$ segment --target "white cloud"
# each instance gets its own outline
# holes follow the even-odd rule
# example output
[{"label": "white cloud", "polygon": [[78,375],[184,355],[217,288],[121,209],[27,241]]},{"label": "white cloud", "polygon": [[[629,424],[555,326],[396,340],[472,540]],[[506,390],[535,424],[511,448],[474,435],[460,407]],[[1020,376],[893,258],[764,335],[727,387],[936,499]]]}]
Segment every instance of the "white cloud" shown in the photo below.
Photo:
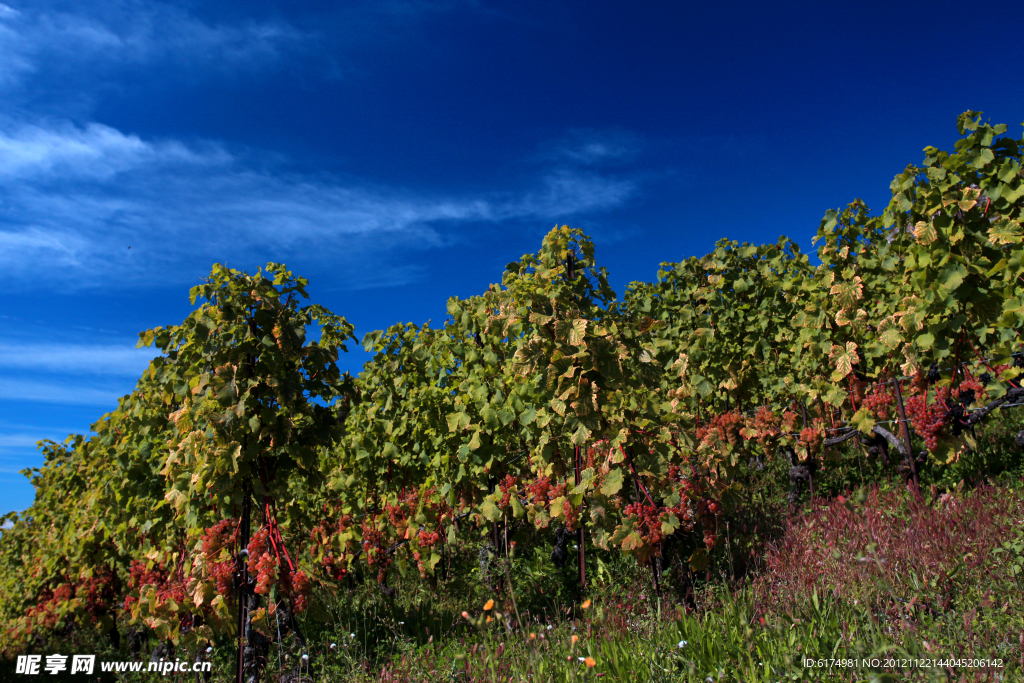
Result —
[{"label": "white cloud", "polygon": [[561,140],[551,145],[545,145],[546,150],[540,154],[540,159],[557,161],[588,166],[633,160],[644,147],[643,139],[632,133],[616,130],[574,129]]},{"label": "white cloud", "polygon": [[[266,254],[283,261],[289,252],[339,262],[351,276],[349,285],[384,275],[374,258],[397,246],[426,250],[445,244],[444,229],[471,222],[494,222],[525,219],[547,220],[618,207],[637,192],[634,181],[567,169],[548,173],[532,188],[465,197],[438,197],[378,187],[363,187],[329,178],[251,170],[214,144],[201,149],[172,141],[148,142],[96,124],[81,128],[66,124],[20,128],[0,135],[0,176],[8,180],[0,186],[0,269],[23,285],[103,287],[130,286],[156,277],[194,280],[214,262],[251,263]],[[417,270],[405,267],[383,278],[394,285],[416,276]]]},{"label": "white cloud", "polygon": [[0,434],[0,449],[13,448],[35,448],[38,442],[44,438],[37,435],[31,435],[17,434],[13,435],[5,434]]},{"label": "white cloud", "polygon": [[137,348],[125,345],[85,345],[40,343],[36,344],[15,343],[0,341],[0,368],[26,369],[76,374],[88,374],[139,377],[146,369],[150,360],[160,354],[154,348]]},{"label": "white cloud", "polygon": [[97,180],[110,178],[116,174],[144,166],[150,167],[167,164],[195,164],[224,163],[230,160],[230,154],[214,146],[202,151],[195,151],[176,141],[154,143],[144,142],[137,136],[124,134],[111,127],[91,122],[82,129],[65,121],[50,127],[34,125],[19,125],[10,132],[0,131],[0,179],[59,177],[63,181],[88,179]]},{"label": "white cloud", "polygon": [[65,405],[104,406],[111,410],[115,409],[119,399],[129,391],[119,392],[113,390],[57,384],[27,380],[21,380],[5,377],[0,384],[0,400],[9,400],[22,402],[47,403]]},{"label": "white cloud", "polygon": [[0,4],[0,86],[20,86],[26,75],[43,70],[110,66],[117,67],[158,63],[189,65],[203,64],[211,71],[258,68],[277,59],[286,46],[301,47],[310,37],[284,22],[248,22],[238,25],[211,25],[180,8],[166,3],[135,0],[108,0],[99,6],[77,5],[74,12],[51,9],[48,3],[35,3],[20,10]]}]

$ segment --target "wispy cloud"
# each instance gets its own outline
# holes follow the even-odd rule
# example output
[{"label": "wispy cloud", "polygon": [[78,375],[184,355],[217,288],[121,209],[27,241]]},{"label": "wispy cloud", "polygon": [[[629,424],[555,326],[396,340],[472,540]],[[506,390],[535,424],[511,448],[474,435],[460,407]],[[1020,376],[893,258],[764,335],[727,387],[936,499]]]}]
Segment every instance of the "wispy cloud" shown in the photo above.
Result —
[{"label": "wispy cloud", "polygon": [[104,406],[111,410],[116,408],[118,399],[126,393],[107,389],[101,389],[29,380],[23,380],[6,377],[0,383],[0,400],[68,405]]},{"label": "wispy cloud", "polygon": [[75,374],[87,374],[138,377],[144,372],[149,362],[158,354],[151,348],[136,348],[126,345],[104,345],[38,344],[13,343],[0,341],[0,368],[47,371]]},{"label": "wispy cloud", "polygon": [[257,68],[278,58],[284,49],[301,46],[307,36],[284,22],[249,22],[239,25],[209,24],[179,7],[167,3],[136,0],[109,0],[101,4],[77,3],[68,10],[53,2],[35,2],[18,6],[0,5],[0,86],[18,86],[29,75],[44,71],[88,67],[92,70],[159,63],[186,65],[205,64],[209,70]]},{"label": "wispy cloud", "polygon": [[619,130],[573,129],[562,139],[544,144],[538,159],[578,165],[587,166],[633,161],[644,148],[644,140],[639,136],[631,132]]},{"label": "wispy cloud", "polygon": [[50,127],[14,124],[10,132],[0,130],[0,180],[30,179],[42,180],[52,178],[67,181],[108,179],[116,174],[142,167],[150,168],[178,164],[198,165],[224,163],[230,160],[230,156],[222,149],[212,144],[201,150],[194,150],[176,141],[162,142],[144,142],[138,136],[124,134],[110,127],[95,123],[80,127],[63,120]]},{"label": "wispy cloud", "polygon": [[[0,267],[21,283],[30,283],[45,267],[49,284],[79,287],[132,285],[159,276],[193,280],[215,261],[250,263],[265,253],[279,258],[299,251],[339,260],[355,270],[353,281],[380,270],[368,257],[395,247],[427,249],[445,244],[442,226],[539,218],[546,220],[615,208],[636,194],[635,181],[567,168],[548,173],[518,192],[499,189],[481,196],[443,197],[269,170],[255,170],[217,145],[191,146],[175,141],[146,141],[105,126],[77,127],[64,122],[46,127],[25,125],[8,132],[0,131],[0,189]],[[403,273],[392,272],[387,280],[396,285]],[[416,269],[404,269],[405,277],[415,277]]]}]

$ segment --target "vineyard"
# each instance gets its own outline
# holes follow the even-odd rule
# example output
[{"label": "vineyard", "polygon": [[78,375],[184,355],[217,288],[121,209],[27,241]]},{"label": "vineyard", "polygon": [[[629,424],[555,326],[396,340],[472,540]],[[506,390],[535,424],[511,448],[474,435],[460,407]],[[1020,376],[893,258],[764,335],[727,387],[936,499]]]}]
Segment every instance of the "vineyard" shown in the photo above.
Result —
[{"label": "vineyard", "polygon": [[[1020,464],[1024,428],[1011,408],[1024,404],[1024,260],[1022,144],[969,111],[958,119],[960,137],[952,153],[928,146],[922,166],[909,166],[891,182],[892,200],[879,216],[859,200],[825,215],[815,236],[816,260],[787,238],[760,247],[722,240],[711,255],[662,265],[656,283],[633,282],[621,297],[613,291],[586,234],[563,225],[548,232],[538,252],[508,264],[500,282],[476,297],[449,299],[442,326],[396,324],[361,340],[372,357],[357,377],[338,371],[339,354],[356,341],[346,319],[306,300],[307,281],[274,262],[252,275],[215,265],[206,282],[190,291],[195,310],[180,324],[145,331],[138,342],[159,352],[130,395],[91,427],[95,435],[44,443],[45,466],[30,473],[37,499],[0,537],[0,654],[11,658],[74,637],[149,658],[149,648],[190,660],[221,656],[221,680],[341,680],[328,667],[343,649],[369,679],[391,680],[387,660],[352,654],[358,634],[331,632],[343,604],[387,606],[359,631],[359,642],[381,640],[383,624],[415,619],[425,632],[400,629],[418,647],[475,637],[472,653],[453,655],[450,680],[475,680],[474,656],[501,663],[494,634],[536,642],[538,607],[557,594],[561,619],[613,622],[642,591],[650,620],[678,614],[679,646],[657,665],[704,681],[703,658],[683,655],[710,631],[693,620],[700,606],[714,603],[740,636],[720,654],[758,642],[766,617],[755,601],[760,570],[785,574],[788,532],[805,507],[850,531],[827,542],[841,548],[865,525],[863,544],[840,553],[886,570],[876,554],[888,510],[902,510],[918,529],[971,529],[948,541],[965,549],[996,526],[995,553],[971,551],[1008,571],[1019,592],[1022,497],[965,491],[964,476],[984,454],[1004,472]],[[572,634],[565,672],[524,655],[519,670],[539,681],[617,675],[610,651],[584,650]],[[1018,662],[1024,642],[1024,606],[1017,592],[1001,611],[1017,631],[985,656]],[[819,587],[806,575],[793,577],[822,620],[804,636],[809,640],[855,618],[819,605]],[[410,608],[453,597],[453,590],[478,602],[475,610]],[[767,640],[760,646],[763,680],[780,680]],[[719,589],[745,583],[749,590],[734,601]],[[778,647],[777,662],[798,655]],[[823,520],[813,533],[835,534]]]}]

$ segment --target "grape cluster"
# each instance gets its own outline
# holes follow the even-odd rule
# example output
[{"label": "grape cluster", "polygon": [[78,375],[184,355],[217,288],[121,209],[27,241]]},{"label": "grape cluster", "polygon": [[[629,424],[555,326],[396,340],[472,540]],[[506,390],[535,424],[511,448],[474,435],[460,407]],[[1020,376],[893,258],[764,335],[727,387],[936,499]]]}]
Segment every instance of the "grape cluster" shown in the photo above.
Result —
[{"label": "grape cluster", "polygon": [[939,369],[937,364],[933,364],[929,369],[927,375],[927,380],[929,384],[933,384],[937,382],[940,378]]},{"label": "grape cluster", "polygon": [[571,504],[568,499],[563,502],[562,511],[566,528],[572,530],[577,529],[579,520],[578,516],[578,512]]},{"label": "grape cluster", "polygon": [[208,570],[210,574],[215,581],[217,592],[226,598],[230,598],[233,592],[234,586],[234,563],[230,561],[215,563],[211,566],[208,565]]},{"label": "grape cluster", "polygon": [[959,386],[957,392],[957,398],[964,407],[969,407],[976,402],[984,399],[985,390],[983,384],[975,378],[970,378],[963,381]]},{"label": "grape cluster", "polygon": [[780,426],[780,418],[773,413],[768,407],[762,406],[756,412],[753,418],[746,418],[746,429],[740,434],[748,439],[754,439],[767,452],[772,450],[773,441],[781,435]]},{"label": "grape cluster", "polygon": [[946,423],[947,410],[944,404],[949,394],[949,386],[939,388],[937,399],[927,406],[924,394],[914,394],[907,399],[905,404],[907,417],[916,433],[925,441],[926,448],[930,451],[934,451],[938,444],[938,434]]},{"label": "grape cluster", "polygon": [[347,574],[347,565],[344,554],[339,557],[328,554],[323,557],[321,564],[330,577],[337,581],[341,581]]},{"label": "grape cluster", "polygon": [[993,379],[991,374],[988,372],[984,372],[978,378],[982,386],[987,386],[991,384]]},{"label": "grape cluster", "polygon": [[740,435],[739,431],[743,421],[742,416],[737,410],[713,417],[709,423],[698,428],[696,434],[698,441],[712,444],[716,441],[724,441],[733,447],[739,443]]},{"label": "grape cluster", "polygon": [[856,375],[849,375],[849,394],[852,404],[859,407],[865,399],[866,391],[868,387],[868,383]]},{"label": "grape cluster", "polygon": [[110,604],[115,598],[115,584],[114,575],[111,571],[107,570],[85,579],[80,579],[76,593],[76,597],[84,600],[86,612],[91,616],[93,623],[105,615]]},{"label": "grape cluster", "polygon": [[959,402],[952,402],[944,416],[944,422],[950,425],[953,436],[959,436],[966,425],[965,406]]},{"label": "grape cluster", "polygon": [[224,519],[204,531],[202,543],[202,551],[209,559],[222,548],[228,545],[233,544],[237,537],[237,520],[233,519]]},{"label": "grape cluster", "polygon": [[534,481],[528,485],[527,490],[531,502],[535,504],[542,504],[548,500],[548,493],[552,486],[549,478],[543,475],[539,475]]},{"label": "grape cluster", "polygon": [[891,414],[891,408],[894,402],[894,398],[887,385],[877,387],[869,394],[865,398],[862,404],[877,420],[884,420],[889,418]]},{"label": "grape cluster", "polygon": [[512,492],[516,485],[516,477],[509,475],[507,475],[500,484],[500,489],[503,494],[500,504],[500,507],[507,508],[510,502]]},{"label": "grape cluster", "polygon": [[391,504],[385,505],[385,512],[392,526],[397,528],[403,525],[410,517],[414,515],[415,511],[418,506],[418,500],[416,495],[411,495],[399,500],[397,504]]},{"label": "grape cluster", "polygon": [[277,574],[278,564],[270,551],[270,527],[263,527],[253,536],[248,546],[248,557],[247,568],[250,573],[256,575],[256,585],[255,592],[262,595],[268,594],[271,586],[277,582]]},{"label": "grape cluster", "polygon": [[252,556],[249,560],[250,571],[254,570],[257,575],[256,585],[254,590],[257,594],[264,595],[268,594],[272,585],[277,582],[277,574],[278,564],[273,556],[268,552],[264,552],[259,557],[254,564]]},{"label": "grape cluster", "polygon": [[311,580],[303,570],[299,570],[291,577],[291,587],[296,595],[294,606],[296,612],[301,613],[305,611],[308,605],[307,598],[311,588]]},{"label": "grape cluster", "polygon": [[221,554],[221,550],[234,544],[237,540],[238,528],[236,519],[225,519],[205,530],[202,542],[202,550],[205,560],[204,564],[207,574],[215,580],[217,592],[227,598],[231,597],[234,587],[234,580],[235,561],[230,556],[217,561]]},{"label": "grape cluster", "polygon": [[799,442],[804,447],[807,457],[812,457],[820,453],[823,445],[825,433],[823,422],[820,418],[816,418],[811,425],[801,430],[799,434]]},{"label": "grape cluster", "polygon": [[641,503],[632,503],[623,508],[623,515],[628,518],[634,518],[634,525],[644,542],[654,547],[662,540],[661,527],[662,515],[668,510],[651,505],[645,505]]},{"label": "grape cluster", "polygon": [[[151,569],[146,567],[146,562],[138,560],[132,560],[129,571],[130,575],[129,584],[132,589],[139,590],[149,586],[155,587],[158,602],[171,599],[179,603],[185,602],[185,591],[184,586],[170,575],[163,564],[154,565]],[[128,610],[134,599],[129,597],[125,602],[125,609]]]},{"label": "grape cluster", "polygon": [[255,533],[247,546],[248,554],[248,569],[250,573],[256,573],[258,560],[263,554],[267,553],[269,546],[269,539],[270,531],[268,527],[264,527]]},{"label": "grape cluster", "polygon": [[420,550],[429,549],[433,547],[439,543],[441,538],[440,533],[435,531],[420,530],[418,534],[418,541],[419,549],[413,553],[413,557],[417,564],[421,577],[426,577],[427,572],[427,568],[422,559]]},{"label": "grape cluster", "polygon": [[793,410],[788,410],[783,413],[781,427],[782,433],[791,434],[796,431],[796,427],[799,419],[800,419],[799,415]]},{"label": "grape cluster", "polygon": [[[61,583],[54,589],[43,589],[39,594],[36,604],[26,610],[26,615],[30,621],[38,624],[46,629],[53,629],[59,620],[62,606],[74,596],[74,589],[70,583]],[[129,610],[131,603],[137,600],[129,596],[125,601],[125,610]]]},{"label": "grape cluster", "polygon": [[390,556],[386,553],[384,533],[378,529],[372,518],[366,517],[362,525],[362,546],[368,566],[378,568],[377,583],[384,583],[386,572],[391,560]]}]

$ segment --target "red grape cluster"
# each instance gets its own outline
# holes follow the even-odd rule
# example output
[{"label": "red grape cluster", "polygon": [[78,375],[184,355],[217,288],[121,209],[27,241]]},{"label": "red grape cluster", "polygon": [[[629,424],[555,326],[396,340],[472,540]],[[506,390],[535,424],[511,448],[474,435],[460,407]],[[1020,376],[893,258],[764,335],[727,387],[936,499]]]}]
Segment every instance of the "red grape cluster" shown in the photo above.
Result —
[{"label": "red grape cluster", "polygon": [[291,583],[291,587],[296,595],[294,606],[297,613],[301,613],[305,611],[307,607],[307,597],[311,588],[311,580],[303,570],[299,570],[292,576]]},{"label": "red grape cluster", "polygon": [[[44,589],[40,593],[36,604],[26,610],[26,615],[30,622],[34,622],[48,630],[55,627],[60,618],[61,609],[74,595],[74,589],[70,583],[63,583],[53,590]],[[137,600],[129,596],[125,601],[125,610],[129,610],[132,603]]]},{"label": "red grape cluster", "polygon": [[229,599],[233,593],[234,563],[229,560],[223,562],[215,563],[211,566],[207,564],[210,575],[215,579],[217,592]]},{"label": "red grape cluster", "polygon": [[427,568],[421,558],[420,550],[429,549],[436,545],[440,542],[440,533],[423,530],[420,530],[417,538],[419,549],[413,553],[413,557],[417,564],[421,577],[426,577],[427,572]]},{"label": "red grape cluster", "polygon": [[947,408],[944,403],[949,394],[949,386],[939,388],[937,398],[930,405],[926,405],[925,394],[915,394],[909,397],[905,403],[906,414],[914,430],[925,442],[926,448],[930,451],[934,451],[938,444],[938,435],[945,423]]},{"label": "red grape cluster", "polygon": [[821,450],[824,440],[824,429],[820,419],[815,419],[813,425],[800,430],[799,441],[805,446],[808,457],[817,455]]},{"label": "red grape cluster", "polygon": [[[263,552],[255,562],[255,569],[257,576],[256,586],[254,590],[257,594],[264,595],[268,594],[272,585],[277,582],[277,574],[278,564],[273,556],[268,552]],[[249,558],[250,571],[253,571],[253,558]]]},{"label": "red grape cluster", "polygon": [[211,557],[226,545],[233,544],[237,537],[237,520],[233,519],[224,519],[217,523],[213,526],[205,530],[202,543],[202,551],[208,558]]},{"label": "red grape cluster", "polygon": [[268,527],[264,527],[255,533],[248,546],[248,569],[250,573],[257,573],[257,563],[259,558],[269,550],[269,539],[270,531]]},{"label": "red grape cluster", "polygon": [[378,568],[377,581],[383,584],[386,574],[386,570],[390,563],[390,558],[386,551],[384,533],[378,529],[372,518],[366,517],[362,525],[362,547],[368,566]]},{"label": "red grape cluster", "polygon": [[759,445],[766,450],[771,450],[772,441],[782,435],[779,428],[780,420],[767,406],[762,406],[756,412],[753,418],[746,418],[746,429],[741,433],[745,438],[756,440]]},{"label": "red grape cluster", "polygon": [[859,378],[854,374],[849,375],[849,397],[854,407],[859,408],[865,399],[865,392],[869,384]]},{"label": "red grape cluster", "polygon": [[328,575],[336,581],[341,581],[347,574],[347,566],[344,555],[336,558],[334,555],[325,555],[321,561],[321,563]]},{"label": "red grape cluster", "polygon": [[568,499],[566,499],[563,504],[562,509],[563,516],[566,528],[572,530],[578,528],[578,524],[579,520],[578,516],[578,512],[572,505]]},{"label": "red grape cluster", "polygon": [[204,564],[207,572],[215,581],[217,592],[227,598],[231,597],[234,588],[233,579],[235,567],[235,560],[230,557],[217,561],[223,548],[233,545],[237,539],[237,519],[226,519],[205,530],[202,542],[202,550],[205,560]]},{"label": "red grape cluster", "polygon": [[873,391],[864,398],[862,405],[865,408],[878,420],[884,420],[889,418],[891,414],[891,408],[894,402],[893,394],[889,390],[888,385],[876,386]]},{"label": "red grape cluster", "polygon": [[[166,570],[163,564],[155,565],[148,570],[145,562],[138,560],[133,560],[130,566],[130,575],[129,584],[132,589],[140,590],[148,586],[154,586],[156,590],[156,596],[159,603],[170,598],[179,604],[185,601],[185,589],[181,583],[173,579]],[[130,609],[130,604],[135,600],[128,597],[125,602],[125,610]]]},{"label": "red grape cluster", "polygon": [[662,540],[661,528],[662,516],[669,510],[651,505],[645,505],[641,503],[632,503],[623,508],[623,516],[635,518],[634,525],[643,540],[650,545],[654,546]]},{"label": "red grape cluster", "polygon": [[416,496],[410,496],[405,499],[399,500],[397,504],[391,504],[385,505],[385,512],[392,526],[396,528],[404,524],[411,514],[415,512],[416,504]]},{"label": "red grape cluster", "polygon": [[533,482],[528,485],[527,490],[531,502],[535,504],[542,504],[548,501],[548,493],[551,488],[551,482],[549,478],[540,474]]},{"label": "red grape cluster", "polygon": [[[329,521],[323,521],[314,526],[309,535],[313,545],[311,549],[313,557],[319,560],[327,575],[337,581],[342,580],[347,574],[347,552],[343,552],[336,556],[332,550],[332,542],[336,534],[342,533],[351,525],[352,519],[351,515],[341,514],[335,524]],[[345,551],[349,550],[346,543]]]},{"label": "red grape cluster", "polygon": [[697,429],[697,437],[698,441],[704,441],[710,437],[711,441],[718,440],[724,441],[731,445],[735,446],[739,441],[740,436],[739,432],[742,421],[742,415],[737,411],[732,411],[714,417],[709,423]]},{"label": "red grape cluster", "polygon": [[500,507],[505,508],[509,506],[511,496],[512,492],[516,485],[516,478],[510,475],[507,475],[500,484],[499,487],[503,494],[500,504]]}]

